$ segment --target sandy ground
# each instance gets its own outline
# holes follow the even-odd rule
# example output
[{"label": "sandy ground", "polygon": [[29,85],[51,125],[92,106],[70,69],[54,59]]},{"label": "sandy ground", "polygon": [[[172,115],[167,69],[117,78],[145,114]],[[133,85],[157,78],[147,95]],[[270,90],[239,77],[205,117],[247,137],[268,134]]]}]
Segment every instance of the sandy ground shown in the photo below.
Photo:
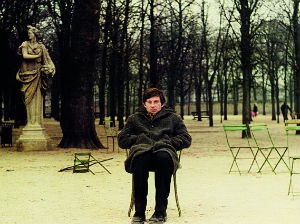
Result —
[{"label": "sandy ground", "polygon": [[[103,150],[97,150],[91,151],[93,156],[99,160],[113,158],[103,163],[112,174],[107,173],[99,164],[90,167],[95,174],[89,173],[71,173],[73,171],[57,172],[62,168],[72,165],[75,152],[85,152],[89,150],[75,149],[61,149],[55,148],[61,137],[61,131],[58,123],[48,118],[45,122],[46,131],[51,138],[54,149],[50,151],[24,152],[17,152],[15,148],[0,148],[0,223],[9,224],[69,224],[86,223],[93,224],[130,223],[130,219],[127,215],[131,191],[131,175],[124,171],[123,162],[125,158],[125,151],[112,152],[111,144],[109,151]],[[168,217],[168,223],[177,224],[189,223],[224,224],[289,224],[300,223],[300,197],[288,195],[289,174],[284,166],[281,164],[276,175],[266,166],[262,173],[256,173],[257,168],[255,166],[250,173],[245,172],[240,175],[236,172],[228,174],[232,158],[227,145],[220,117],[215,117],[215,127],[208,127],[207,119],[201,122],[195,121],[190,117],[186,117],[185,122],[193,138],[192,146],[183,152],[181,161],[182,167],[177,173],[177,180],[182,216],[178,217],[173,187],[169,198]],[[266,122],[270,128],[272,135],[276,141],[283,145],[286,143],[283,123],[278,124],[267,116],[260,116],[254,118],[254,122]],[[154,192],[153,175],[150,175],[148,200],[147,219],[152,215],[154,206]],[[250,160],[244,159],[239,162],[241,170],[246,170],[249,166]],[[97,133],[105,145],[106,141],[102,128],[97,125]],[[241,122],[241,117],[232,115],[226,123],[232,123]],[[13,129],[14,141],[20,133],[20,129]],[[300,136],[292,140],[295,147],[300,143]],[[300,191],[300,185],[295,176],[295,185],[294,189]],[[242,155],[250,156],[249,152]]]}]

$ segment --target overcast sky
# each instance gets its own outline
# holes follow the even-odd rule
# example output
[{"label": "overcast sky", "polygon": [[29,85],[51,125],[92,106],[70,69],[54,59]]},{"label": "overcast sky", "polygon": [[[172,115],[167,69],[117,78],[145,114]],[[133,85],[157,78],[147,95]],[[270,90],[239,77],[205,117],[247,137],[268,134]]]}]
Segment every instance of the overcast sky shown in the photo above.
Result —
[{"label": "overcast sky", "polygon": [[[263,4],[264,3],[262,8],[258,10],[258,12],[260,15],[260,19],[264,18],[265,17],[267,19],[271,17],[276,17],[278,9],[279,11],[283,11],[279,8],[283,6],[280,4],[273,4],[281,1],[269,0],[264,0]],[[210,25],[218,25],[219,23],[219,17],[220,13],[218,0],[205,0],[208,6],[208,21]],[[233,2],[233,0],[220,0],[232,6]],[[197,10],[198,13],[200,9],[199,7],[201,6],[198,6],[196,10]],[[201,4],[202,0],[195,0]],[[286,1],[289,2],[288,0]]]}]

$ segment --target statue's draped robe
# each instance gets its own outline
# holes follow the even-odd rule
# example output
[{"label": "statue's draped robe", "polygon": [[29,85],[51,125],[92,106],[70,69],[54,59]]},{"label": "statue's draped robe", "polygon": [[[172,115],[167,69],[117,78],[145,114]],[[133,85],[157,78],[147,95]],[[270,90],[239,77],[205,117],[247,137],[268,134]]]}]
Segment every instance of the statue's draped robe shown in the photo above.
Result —
[{"label": "statue's draped robe", "polygon": [[22,83],[21,90],[24,95],[24,99],[26,107],[27,115],[27,125],[36,126],[42,126],[43,112],[43,95],[47,87],[47,80],[49,76],[53,76],[55,73],[55,67],[51,59],[47,50],[43,44],[38,42],[33,48],[27,40],[19,47],[19,51],[22,51],[22,48],[26,48],[28,53],[28,54],[35,55],[39,54],[40,51],[42,51],[41,57],[34,59],[23,59],[19,71],[17,72],[16,79]]}]

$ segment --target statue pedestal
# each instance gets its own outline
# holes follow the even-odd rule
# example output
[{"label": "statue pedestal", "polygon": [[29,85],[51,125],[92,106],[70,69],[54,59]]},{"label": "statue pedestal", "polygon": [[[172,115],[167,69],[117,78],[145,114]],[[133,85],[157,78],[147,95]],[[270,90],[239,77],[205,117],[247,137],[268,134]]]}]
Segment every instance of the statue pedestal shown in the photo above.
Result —
[{"label": "statue pedestal", "polygon": [[18,152],[19,151],[42,151],[49,150],[52,148],[50,143],[50,139],[44,131],[44,130],[46,130],[39,125],[29,125],[25,127],[24,127],[22,131],[22,133],[19,138],[16,142]]}]

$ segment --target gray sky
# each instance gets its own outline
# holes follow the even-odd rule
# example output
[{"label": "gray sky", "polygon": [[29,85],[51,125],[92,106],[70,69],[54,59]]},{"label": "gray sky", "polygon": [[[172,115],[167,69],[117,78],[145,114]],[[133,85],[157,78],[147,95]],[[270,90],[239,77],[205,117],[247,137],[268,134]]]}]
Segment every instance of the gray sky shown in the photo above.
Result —
[{"label": "gray sky", "polygon": [[[274,0],[263,0],[263,7],[258,10],[260,20],[261,19],[263,18],[268,19],[273,18],[277,16],[278,16],[277,12],[282,12],[282,9],[279,8],[284,6],[281,6],[283,5],[278,3],[281,2],[282,4],[282,1]],[[209,25],[218,25],[219,23],[219,17],[220,13],[218,0],[205,0],[208,6],[208,19]],[[229,6],[232,6],[233,2],[233,0],[220,0]],[[197,2],[201,4],[202,0],[196,0]],[[199,12],[199,7],[196,8],[197,12]],[[287,0],[287,4],[289,1]]]}]

